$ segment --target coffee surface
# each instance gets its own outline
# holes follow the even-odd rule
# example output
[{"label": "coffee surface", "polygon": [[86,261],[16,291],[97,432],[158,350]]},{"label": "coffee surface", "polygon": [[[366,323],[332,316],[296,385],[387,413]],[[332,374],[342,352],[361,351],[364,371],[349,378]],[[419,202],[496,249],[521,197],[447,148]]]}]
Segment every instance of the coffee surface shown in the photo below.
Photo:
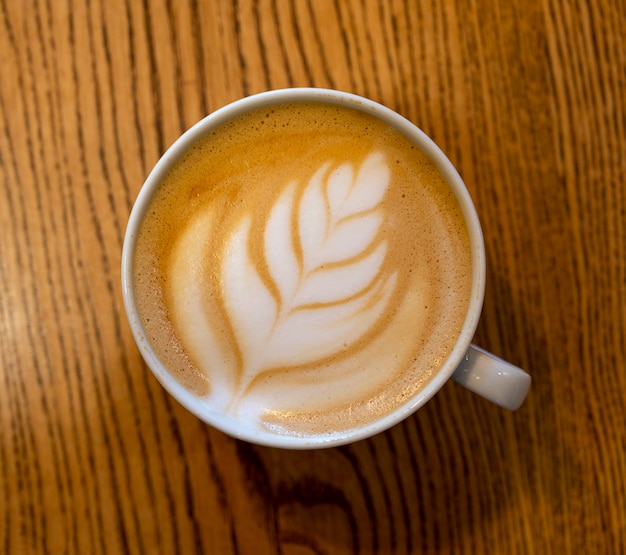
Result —
[{"label": "coffee surface", "polygon": [[457,199],[431,160],[398,131],[374,117],[352,108],[314,102],[265,107],[243,115],[209,132],[172,166],[150,203],[137,240],[134,275],[137,306],[147,336],[160,359],[176,379],[215,410],[260,429],[305,436],[348,430],[375,420],[405,403],[429,381],[451,353],[464,321],[470,298],[472,266],[469,237]]}]

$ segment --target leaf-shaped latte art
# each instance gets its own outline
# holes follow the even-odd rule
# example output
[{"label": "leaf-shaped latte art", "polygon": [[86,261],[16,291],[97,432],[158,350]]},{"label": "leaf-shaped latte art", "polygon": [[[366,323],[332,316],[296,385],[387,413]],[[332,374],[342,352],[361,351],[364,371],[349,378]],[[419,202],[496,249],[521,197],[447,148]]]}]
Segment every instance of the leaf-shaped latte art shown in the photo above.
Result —
[{"label": "leaf-shaped latte art", "polygon": [[270,211],[264,230],[262,253],[250,253],[251,218],[244,218],[227,241],[221,269],[223,303],[241,356],[241,371],[236,395],[243,393],[256,378],[273,369],[306,365],[339,353],[372,330],[387,305],[396,283],[396,275],[382,270],[388,247],[380,232],[383,218],[381,205],[389,185],[390,173],[383,155],[376,152],[369,155],[357,169],[350,162],[334,167],[329,163],[322,166],[305,185],[293,183],[286,187]]}]

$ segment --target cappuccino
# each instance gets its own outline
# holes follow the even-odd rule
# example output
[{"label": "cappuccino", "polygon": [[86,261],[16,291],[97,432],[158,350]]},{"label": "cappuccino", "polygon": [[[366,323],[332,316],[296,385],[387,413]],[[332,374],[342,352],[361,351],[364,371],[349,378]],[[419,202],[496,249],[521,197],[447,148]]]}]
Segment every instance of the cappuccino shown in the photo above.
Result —
[{"label": "cappuccino", "polygon": [[241,114],[211,129],[174,162],[148,204],[137,238],[133,263],[133,285],[137,308],[146,338],[166,369],[182,385],[218,413],[251,428],[289,435],[314,436],[354,430],[389,414],[415,396],[443,366],[456,345],[469,309],[472,285],[472,257],[468,229],[455,194],[430,158],[393,126],[357,108],[315,101],[272,105]]}]

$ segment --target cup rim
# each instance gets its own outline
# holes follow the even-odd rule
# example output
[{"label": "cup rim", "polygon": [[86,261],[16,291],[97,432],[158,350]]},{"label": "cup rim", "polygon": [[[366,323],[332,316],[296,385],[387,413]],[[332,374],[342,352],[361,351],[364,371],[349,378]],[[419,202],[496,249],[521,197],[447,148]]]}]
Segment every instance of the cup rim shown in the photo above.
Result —
[{"label": "cup rim", "polygon": [[[235,438],[264,446],[293,449],[316,449],[343,445],[373,436],[395,425],[415,412],[433,397],[450,378],[465,356],[475,332],[481,312],[484,297],[486,268],[484,238],[476,210],[466,186],[453,164],[438,146],[419,128],[405,117],[377,102],[351,93],[330,89],[305,87],[270,90],[245,97],[230,103],[207,115],[178,137],[159,159],[145,180],[132,207],[125,234],[122,252],[121,277],[124,306],[134,339],[148,367],[167,392],[190,412],[207,424]],[[408,401],[383,417],[351,430],[313,436],[284,435],[248,427],[227,416],[212,411],[210,406],[183,387],[168,371],[159,359],[146,336],[136,306],[133,279],[133,262],[138,230],[148,206],[164,175],[192,144],[212,129],[240,114],[260,107],[299,101],[317,101],[348,106],[371,114],[395,127],[418,146],[436,165],[452,189],[460,206],[470,235],[473,275],[470,302],[461,332],[452,351],[437,373]]]}]

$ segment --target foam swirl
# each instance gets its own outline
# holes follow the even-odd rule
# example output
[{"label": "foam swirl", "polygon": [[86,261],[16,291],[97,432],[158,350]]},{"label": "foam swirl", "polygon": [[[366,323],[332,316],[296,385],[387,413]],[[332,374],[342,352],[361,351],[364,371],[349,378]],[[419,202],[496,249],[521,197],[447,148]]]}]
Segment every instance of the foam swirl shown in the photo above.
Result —
[{"label": "foam swirl", "polygon": [[[231,412],[238,412],[254,386],[276,371],[306,372],[307,367],[353,347],[374,328],[387,306],[396,286],[397,274],[385,267],[388,245],[382,232],[383,214],[382,204],[389,185],[390,171],[384,154],[373,151],[360,164],[327,162],[317,169],[308,182],[287,182],[268,210],[260,239],[255,236],[254,214],[244,212],[218,251],[207,254],[207,244],[216,249],[211,237],[217,224],[217,215],[209,209],[195,217],[174,246],[170,277],[173,317],[185,348],[208,376],[214,393]],[[222,313],[230,342],[224,342],[224,333],[216,323],[216,313]],[[223,372],[226,364],[238,369],[231,373]]]}]

